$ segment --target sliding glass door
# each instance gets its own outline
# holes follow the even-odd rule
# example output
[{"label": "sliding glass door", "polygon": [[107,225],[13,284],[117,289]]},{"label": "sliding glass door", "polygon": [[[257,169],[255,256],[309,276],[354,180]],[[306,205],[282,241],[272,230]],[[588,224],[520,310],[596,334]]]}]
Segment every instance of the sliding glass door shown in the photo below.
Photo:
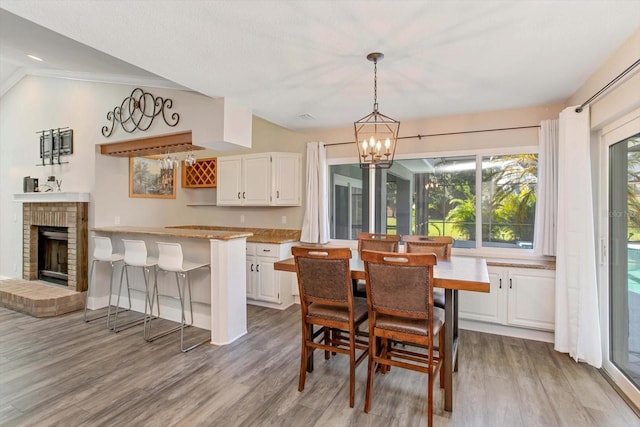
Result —
[{"label": "sliding glass door", "polygon": [[609,181],[608,185],[609,241],[609,290],[609,360],[636,389],[640,389],[640,134],[609,146]]}]

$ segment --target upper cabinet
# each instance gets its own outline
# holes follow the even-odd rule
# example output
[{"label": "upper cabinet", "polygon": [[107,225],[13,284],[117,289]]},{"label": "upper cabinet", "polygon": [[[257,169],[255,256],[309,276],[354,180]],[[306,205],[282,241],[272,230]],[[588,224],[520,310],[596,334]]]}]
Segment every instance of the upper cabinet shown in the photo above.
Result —
[{"label": "upper cabinet", "polygon": [[217,161],[217,202],[218,206],[301,206],[302,193],[301,184],[301,166],[302,156],[298,153],[267,152],[247,155],[219,157]]}]

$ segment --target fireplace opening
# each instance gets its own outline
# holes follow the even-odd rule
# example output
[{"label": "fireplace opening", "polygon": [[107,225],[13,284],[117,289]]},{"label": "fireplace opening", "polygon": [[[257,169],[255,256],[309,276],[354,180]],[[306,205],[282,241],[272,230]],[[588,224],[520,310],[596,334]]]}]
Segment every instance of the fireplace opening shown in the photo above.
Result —
[{"label": "fireplace opening", "polygon": [[61,285],[68,286],[68,227],[39,226],[38,229],[38,279]]}]

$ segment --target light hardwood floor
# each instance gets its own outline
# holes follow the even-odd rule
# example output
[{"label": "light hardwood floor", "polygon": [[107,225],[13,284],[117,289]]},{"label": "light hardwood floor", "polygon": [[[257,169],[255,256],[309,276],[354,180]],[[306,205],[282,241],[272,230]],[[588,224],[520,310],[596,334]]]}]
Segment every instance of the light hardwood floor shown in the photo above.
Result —
[{"label": "light hardwood floor", "polygon": [[[80,312],[53,318],[39,319],[0,308],[0,426],[93,426],[98,425],[121,426],[411,426],[425,425],[424,405],[426,375],[397,369],[375,379],[372,411],[368,414],[362,413],[367,363],[358,367],[355,408],[348,407],[348,365],[346,357],[339,355],[328,362],[324,361],[322,352],[316,352],[315,371],[307,376],[306,388],[302,393],[297,392],[300,341],[299,306],[280,311],[248,306],[249,334],[229,346],[204,346],[186,354],[179,353],[177,333],[150,343],[143,342],[140,326],[115,334],[107,331],[102,320],[85,325]],[[554,352],[550,344],[466,331],[461,331],[459,372],[454,375],[454,413],[443,412],[442,393],[437,387],[434,424],[439,426],[639,426],[640,421],[597,371],[587,365],[575,363],[565,355]],[[200,335],[208,331],[190,330]]]}]

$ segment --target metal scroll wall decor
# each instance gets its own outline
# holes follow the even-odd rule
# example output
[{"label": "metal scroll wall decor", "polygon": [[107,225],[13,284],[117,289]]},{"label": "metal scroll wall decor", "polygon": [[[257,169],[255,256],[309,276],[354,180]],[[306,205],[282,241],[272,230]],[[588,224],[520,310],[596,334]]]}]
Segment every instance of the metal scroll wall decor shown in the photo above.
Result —
[{"label": "metal scroll wall decor", "polygon": [[107,113],[107,120],[111,121],[110,126],[102,126],[102,133],[104,137],[110,137],[116,127],[116,123],[120,123],[123,130],[128,133],[132,133],[137,130],[143,131],[147,131],[156,117],[161,115],[165,123],[170,127],[174,127],[178,124],[180,117],[178,113],[174,112],[168,117],[169,111],[172,107],[173,101],[168,98],[156,97],[140,88],[137,88],[132,91],[131,95],[123,100],[120,106],[116,106],[113,110]]}]

